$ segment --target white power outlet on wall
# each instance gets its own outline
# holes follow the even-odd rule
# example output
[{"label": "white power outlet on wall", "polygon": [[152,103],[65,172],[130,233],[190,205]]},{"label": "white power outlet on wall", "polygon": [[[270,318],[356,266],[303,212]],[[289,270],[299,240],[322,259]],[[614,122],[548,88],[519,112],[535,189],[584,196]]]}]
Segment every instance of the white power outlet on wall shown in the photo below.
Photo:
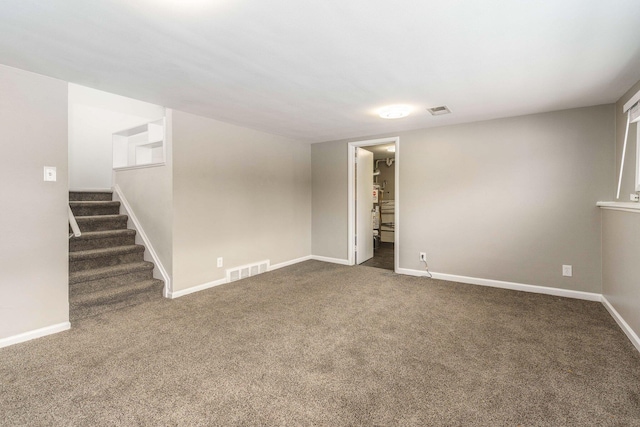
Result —
[{"label": "white power outlet on wall", "polygon": [[562,268],[562,272],[563,276],[571,277],[572,275],[572,265],[563,265]]},{"label": "white power outlet on wall", "polygon": [[217,267],[223,267],[223,257],[218,257],[217,260]]},{"label": "white power outlet on wall", "polygon": [[426,262],[426,253],[424,252],[420,252],[419,255],[420,261]]},{"label": "white power outlet on wall", "polygon": [[56,167],[50,166],[44,166],[44,181],[50,181],[55,182],[57,179],[56,175],[57,175],[56,171]]}]

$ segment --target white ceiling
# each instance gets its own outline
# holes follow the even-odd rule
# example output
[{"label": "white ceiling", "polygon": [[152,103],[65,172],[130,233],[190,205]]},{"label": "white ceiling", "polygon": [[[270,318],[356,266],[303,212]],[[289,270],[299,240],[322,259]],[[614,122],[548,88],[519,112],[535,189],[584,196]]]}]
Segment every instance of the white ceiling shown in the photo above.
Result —
[{"label": "white ceiling", "polygon": [[[78,84],[310,142],[392,133],[398,131],[614,102],[640,78],[640,0],[521,0],[417,0],[395,1],[369,0],[330,0],[303,2],[296,0],[122,0],[100,1],[76,0],[4,0],[0,2],[0,62]],[[407,118],[391,121],[377,118],[375,109],[396,103],[411,104],[416,110]],[[452,115],[432,117],[424,109],[445,104],[453,110]]]}]

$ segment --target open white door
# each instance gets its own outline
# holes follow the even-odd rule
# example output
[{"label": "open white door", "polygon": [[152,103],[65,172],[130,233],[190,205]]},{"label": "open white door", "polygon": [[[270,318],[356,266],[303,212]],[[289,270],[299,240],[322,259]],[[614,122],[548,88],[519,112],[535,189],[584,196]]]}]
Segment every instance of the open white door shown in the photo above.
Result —
[{"label": "open white door", "polygon": [[360,264],[373,257],[373,221],[372,217],[373,201],[373,153],[364,149],[358,147],[356,150],[356,251],[356,264]]}]

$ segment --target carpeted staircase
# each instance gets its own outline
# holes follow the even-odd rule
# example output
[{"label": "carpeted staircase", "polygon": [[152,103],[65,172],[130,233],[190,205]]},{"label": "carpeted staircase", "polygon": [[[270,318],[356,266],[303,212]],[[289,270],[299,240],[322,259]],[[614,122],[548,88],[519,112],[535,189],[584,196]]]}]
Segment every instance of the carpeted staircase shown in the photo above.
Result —
[{"label": "carpeted staircase", "polygon": [[143,260],[145,246],[135,244],[135,230],[127,229],[128,216],[119,214],[120,202],[112,201],[112,192],[69,192],[69,204],[82,233],[81,237],[71,237],[69,241],[69,283],[70,315],[71,321],[130,306],[152,299],[161,298],[164,282],[153,278],[153,263]]}]

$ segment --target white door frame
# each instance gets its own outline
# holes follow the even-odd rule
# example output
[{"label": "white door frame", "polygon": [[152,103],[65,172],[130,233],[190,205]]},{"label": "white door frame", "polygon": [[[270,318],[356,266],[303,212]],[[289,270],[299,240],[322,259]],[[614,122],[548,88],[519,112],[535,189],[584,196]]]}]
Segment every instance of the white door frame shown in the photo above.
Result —
[{"label": "white door frame", "polygon": [[397,273],[399,269],[400,211],[399,177],[400,165],[400,137],[388,137],[377,139],[353,142],[348,142],[348,261],[349,265],[355,265],[355,187],[355,166],[355,157],[356,147],[362,147],[380,145],[395,143],[396,150],[395,155],[395,184],[394,188],[395,194],[395,213],[394,220],[395,224],[394,231],[394,271]]}]

